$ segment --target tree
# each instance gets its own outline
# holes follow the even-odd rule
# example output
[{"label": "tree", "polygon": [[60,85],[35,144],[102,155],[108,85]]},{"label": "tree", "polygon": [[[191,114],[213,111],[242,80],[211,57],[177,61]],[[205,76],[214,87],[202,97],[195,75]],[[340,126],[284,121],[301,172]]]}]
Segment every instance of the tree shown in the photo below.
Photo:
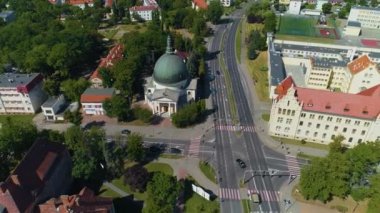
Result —
[{"label": "tree", "polygon": [[79,102],[81,94],[83,93],[90,84],[87,80],[83,78],[78,78],[80,79],[76,80],[71,79],[63,81],[61,85],[61,89],[66,97],[70,100],[73,101],[77,101]]},{"label": "tree", "polygon": [[95,158],[93,158],[87,150],[83,148],[82,148],[75,150],[73,157],[73,163],[72,174],[74,178],[77,178],[87,180],[91,179],[95,174],[96,176],[95,172],[97,169],[97,163]]},{"label": "tree", "polygon": [[78,110],[73,111],[73,112],[69,110],[66,110],[64,113],[64,119],[72,123],[77,126],[81,125],[83,117],[81,112]]},{"label": "tree", "polygon": [[99,73],[102,79],[103,86],[107,88],[112,87],[114,80],[111,75],[109,70],[106,68],[102,67],[99,69]]},{"label": "tree", "polygon": [[359,0],[358,4],[361,6],[368,6],[368,4],[367,0]]},{"label": "tree", "polygon": [[152,180],[148,183],[147,190],[148,197],[147,202],[147,206],[144,208],[144,212],[173,212],[174,207],[182,187],[176,180],[173,176],[170,176],[160,172],[154,174]]},{"label": "tree", "polygon": [[153,114],[151,110],[144,108],[139,107],[135,107],[133,110],[133,113],[134,117],[144,122],[145,123],[149,123],[151,122],[153,118]]},{"label": "tree", "polygon": [[261,35],[260,31],[256,30],[252,30],[251,34],[250,35],[250,42],[251,48],[256,49],[254,50],[262,51],[266,49],[266,39],[265,37]]},{"label": "tree", "polygon": [[175,113],[172,116],[172,121],[175,126],[181,128],[188,127],[186,126],[192,125],[202,120],[203,117],[205,113],[205,105],[204,101],[200,101],[196,102],[193,102],[184,106]]},{"label": "tree", "polygon": [[206,73],[206,67],[204,59],[202,58],[200,61],[199,65],[198,74],[199,77],[203,77]]},{"label": "tree", "polygon": [[30,123],[22,122],[14,122],[10,117],[6,117],[5,122],[3,122],[0,131],[0,180],[4,180],[8,176],[10,171],[14,169],[15,167],[23,157],[29,148],[30,148],[37,137],[37,130],[35,126]]},{"label": "tree", "polygon": [[343,153],[346,149],[342,144],[342,143],[345,138],[342,135],[338,135],[340,136],[335,137],[331,143],[329,144],[330,152],[331,153]]},{"label": "tree", "polygon": [[267,32],[275,32],[276,26],[276,16],[272,11],[268,11],[267,13],[266,11],[264,18],[265,16],[264,23],[264,31]]},{"label": "tree", "polygon": [[377,7],[379,4],[378,0],[371,0],[370,3],[371,7]]},{"label": "tree", "polygon": [[103,103],[103,107],[106,112],[107,115],[111,117],[116,117],[121,121],[125,121],[129,119],[130,117],[130,105],[128,101],[123,97],[119,95],[115,95],[111,98],[110,99],[106,99]]},{"label": "tree", "polygon": [[128,135],[127,144],[127,155],[128,159],[135,161],[140,161],[144,159],[145,153],[143,145],[143,140],[142,136],[136,133],[130,133],[132,134]]},{"label": "tree", "polygon": [[322,5],[322,10],[324,14],[328,14],[331,13],[332,5],[331,3],[326,3]]},{"label": "tree", "polygon": [[347,13],[345,9],[343,8],[338,12],[338,16],[341,20],[342,19],[346,18]]},{"label": "tree", "polygon": [[223,14],[223,10],[224,10],[222,5],[220,1],[216,0],[212,0],[209,4],[206,13],[207,19],[213,23],[214,24],[218,23],[218,22]]},{"label": "tree", "polygon": [[150,175],[146,168],[145,168],[139,164],[137,164],[133,166],[128,168],[125,173],[124,176],[124,183],[130,186],[131,190],[135,192],[136,191],[140,192],[141,193],[145,192],[148,182],[150,178]]}]

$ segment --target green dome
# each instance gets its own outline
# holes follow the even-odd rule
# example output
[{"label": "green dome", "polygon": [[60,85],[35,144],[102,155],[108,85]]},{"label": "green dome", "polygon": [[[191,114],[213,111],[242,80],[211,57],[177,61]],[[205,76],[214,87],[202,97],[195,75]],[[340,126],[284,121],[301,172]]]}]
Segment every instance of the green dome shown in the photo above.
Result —
[{"label": "green dome", "polygon": [[153,78],[155,82],[165,86],[175,87],[182,88],[186,87],[188,82],[189,76],[186,66],[181,57],[173,53],[166,53],[160,57],[157,61],[155,65],[153,74]]}]

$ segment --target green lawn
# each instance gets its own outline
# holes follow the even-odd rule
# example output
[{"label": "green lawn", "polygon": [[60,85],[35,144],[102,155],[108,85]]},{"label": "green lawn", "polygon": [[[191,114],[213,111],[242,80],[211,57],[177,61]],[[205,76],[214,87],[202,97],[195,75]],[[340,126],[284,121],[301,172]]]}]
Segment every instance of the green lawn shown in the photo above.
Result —
[{"label": "green lawn", "polygon": [[274,136],[271,137],[277,141],[281,141],[286,144],[289,144],[301,146],[313,148],[324,150],[329,150],[329,146],[324,144],[315,143],[311,142],[307,142],[303,144],[302,144],[300,140],[291,139],[285,138],[272,137]]},{"label": "green lawn", "polygon": [[243,208],[243,212],[246,213],[250,213],[250,202],[249,204],[250,200],[244,199],[245,200],[241,200]]},{"label": "green lawn", "polygon": [[279,16],[278,20],[279,24],[279,28],[278,33],[281,34],[291,35],[312,36],[316,36],[315,28],[314,26],[316,25],[317,21],[315,18],[311,17],[290,16],[285,15],[283,16]]},{"label": "green lawn", "polygon": [[109,188],[107,186],[103,185],[102,185],[101,189],[98,191],[100,192],[99,196],[105,197],[109,197],[114,198],[120,197],[120,195]]},{"label": "green lawn", "polygon": [[202,197],[195,193],[192,193],[192,195],[185,203],[185,213],[213,213],[220,212],[219,205],[220,204],[216,201],[208,201]]},{"label": "green lawn", "polygon": [[276,34],[276,39],[281,40],[288,40],[295,41],[306,42],[319,43],[323,43],[334,44],[335,42],[335,40],[333,39],[317,37],[302,36],[290,35]]},{"label": "green lawn", "polygon": [[164,173],[168,175],[173,175],[173,170],[170,165],[163,163],[150,163],[144,166],[149,172],[160,172]]},{"label": "green lawn", "polygon": [[261,116],[261,117],[263,120],[268,122],[270,119],[270,114],[266,113],[263,113]]},{"label": "green lawn", "polygon": [[216,183],[215,174],[215,172],[213,168],[208,164],[202,161],[200,163],[199,161],[199,166],[204,175],[210,180],[215,183]]},{"label": "green lawn", "polygon": [[242,22],[240,22],[238,29],[236,33],[236,41],[235,45],[236,55],[239,63],[241,63],[241,53],[242,37]]},{"label": "green lawn", "polygon": [[133,194],[136,199],[139,200],[144,200],[148,197],[147,196],[146,192],[142,193],[136,192],[134,192],[131,190],[129,185],[125,185],[123,181],[123,177],[120,177],[120,178],[112,180],[111,183],[115,185],[117,187],[129,194]]},{"label": "green lawn", "polygon": [[268,78],[268,71],[264,71],[260,70],[261,67],[267,65],[268,56],[267,55],[267,51],[262,51],[264,52],[260,52],[259,56],[254,60],[248,60],[248,65],[250,73],[253,79],[256,83],[256,92],[258,96],[261,101],[269,101],[269,97]]},{"label": "green lawn", "polygon": [[11,121],[16,122],[21,122],[32,123],[32,118],[33,120],[34,115],[20,115],[17,114],[13,115],[0,115],[0,122],[1,124],[5,122],[8,116],[11,120]]}]

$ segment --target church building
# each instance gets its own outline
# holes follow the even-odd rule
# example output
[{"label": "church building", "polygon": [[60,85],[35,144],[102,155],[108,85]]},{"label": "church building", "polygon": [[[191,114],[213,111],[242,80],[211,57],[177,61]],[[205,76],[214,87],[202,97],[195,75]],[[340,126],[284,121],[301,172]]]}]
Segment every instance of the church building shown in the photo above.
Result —
[{"label": "church building", "polygon": [[153,76],[146,78],[145,91],[145,101],[151,108],[154,114],[164,117],[169,117],[174,113],[182,106],[196,99],[197,81],[199,79],[192,79],[184,61],[181,57],[176,54],[172,47],[171,37],[168,35],[166,53],[159,58],[156,63],[154,69]]}]

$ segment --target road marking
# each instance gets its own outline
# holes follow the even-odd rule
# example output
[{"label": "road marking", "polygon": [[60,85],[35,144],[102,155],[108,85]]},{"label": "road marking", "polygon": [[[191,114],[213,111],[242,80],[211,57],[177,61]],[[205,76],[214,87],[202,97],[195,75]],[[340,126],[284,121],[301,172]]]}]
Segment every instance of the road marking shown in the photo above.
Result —
[{"label": "road marking", "polygon": [[249,195],[254,193],[258,193],[260,195],[261,201],[266,201],[270,202],[272,201],[276,202],[280,200],[279,195],[279,191],[271,191],[263,190],[247,189],[247,194]]},{"label": "road marking", "polygon": [[288,169],[290,173],[290,175],[294,175],[299,176],[300,174],[300,169],[297,158],[294,158],[296,157],[289,155],[284,156],[286,157],[287,165],[288,165]]},{"label": "road marking", "polygon": [[197,158],[199,156],[200,148],[201,136],[195,138],[190,140],[190,144],[188,154],[189,157],[193,157]]},{"label": "road marking", "polygon": [[240,193],[239,189],[231,188],[220,188],[219,191],[219,197],[223,199],[235,200],[239,200],[241,199],[240,194]]},{"label": "road marking", "polygon": [[255,126],[242,126],[226,125],[218,125],[214,127],[218,130],[225,131],[234,131],[251,132],[255,132],[254,127]]}]

